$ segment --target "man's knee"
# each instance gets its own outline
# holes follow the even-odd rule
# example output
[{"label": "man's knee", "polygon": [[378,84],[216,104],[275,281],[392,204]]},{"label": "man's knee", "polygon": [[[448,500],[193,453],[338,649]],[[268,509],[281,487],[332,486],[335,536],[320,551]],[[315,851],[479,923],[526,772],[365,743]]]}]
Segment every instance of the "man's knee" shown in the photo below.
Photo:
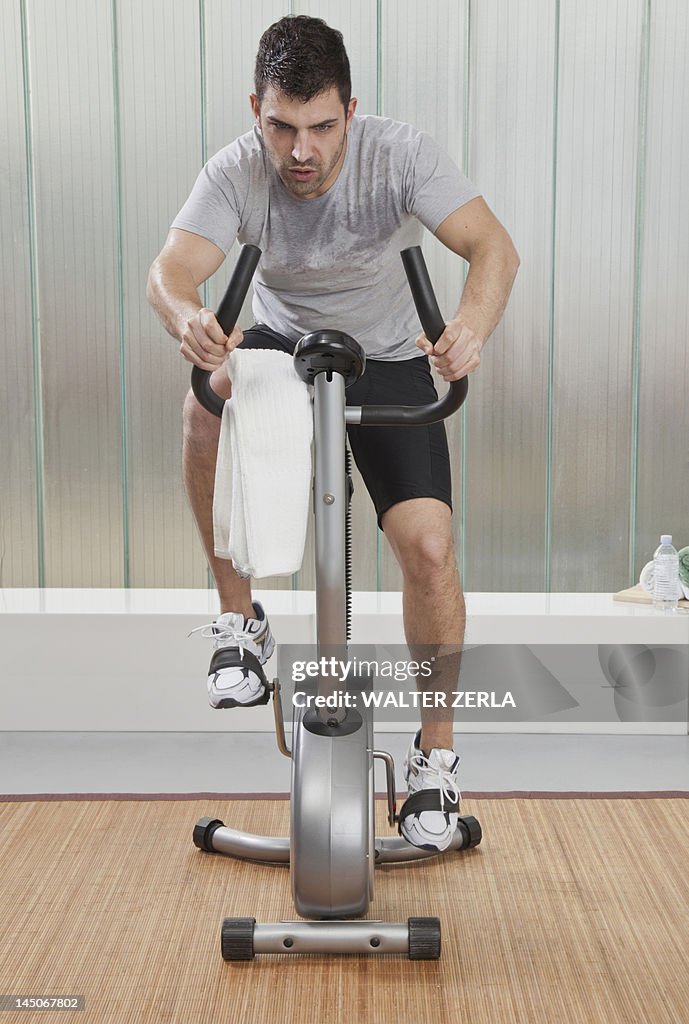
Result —
[{"label": "man's knee", "polygon": [[413,508],[411,501],[407,507],[393,507],[383,520],[384,528],[404,575],[412,579],[426,580],[446,578],[457,573],[456,560],[451,527],[451,517],[449,508],[443,504],[434,502],[424,507]]},{"label": "man's knee", "polygon": [[401,550],[402,570],[404,574],[416,578],[432,579],[456,574],[456,561],[454,547],[451,536],[430,536],[422,533],[406,540]]},{"label": "man's knee", "polygon": [[207,436],[216,431],[219,435],[220,420],[203,408],[196,398],[191,388],[186,396],[183,408],[183,434],[185,441],[201,436]]},{"label": "man's knee", "polygon": [[[202,406],[196,398],[191,388],[185,399],[183,410],[183,429],[185,438],[192,438],[199,435],[208,436],[218,436],[220,431],[220,418],[209,412]],[[210,381],[211,386],[218,395],[225,400],[231,398],[231,382],[224,367],[212,373]]]}]

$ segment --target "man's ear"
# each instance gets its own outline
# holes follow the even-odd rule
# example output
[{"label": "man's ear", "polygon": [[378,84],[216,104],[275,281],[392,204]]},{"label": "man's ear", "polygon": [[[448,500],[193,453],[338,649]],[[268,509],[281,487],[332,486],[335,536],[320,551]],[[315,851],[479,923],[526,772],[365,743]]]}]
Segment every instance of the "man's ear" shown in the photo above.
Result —
[{"label": "man's ear", "polygon": [[260,127],[260,104],[258,98],[255,94],[250,94],[250,100],[252,111],[254,115],[258,126]]},{"label": "man's ear", "polygon": [[348,128],[350,124],[355,112],[357,104],[357,98],[351,98],[348,107],[346,115],[346,125]]}]

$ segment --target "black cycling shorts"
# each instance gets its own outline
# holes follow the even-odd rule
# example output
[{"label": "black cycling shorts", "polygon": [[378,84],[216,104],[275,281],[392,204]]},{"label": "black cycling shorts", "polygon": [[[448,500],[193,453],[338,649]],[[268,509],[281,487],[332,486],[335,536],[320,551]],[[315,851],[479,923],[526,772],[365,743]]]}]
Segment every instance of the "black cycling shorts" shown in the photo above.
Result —
[{"label": "black cycling shorts", "polygon": [[[412,498],[433,497],[452,507],[450,460],[444,422],[429,425],[413,426],[347,426],[348,439],[352,454],[374,504],[380,529],[382,515],[395,504]],[[438,399],[427,357],[423,356],[401,361],[387,361],[367,359],[365,372],[359,380],[346,389],[346,405],[357,406],[370,404],[425,405]],[[296,344],[264,325],[260,324],[245,330],[241,348],[276,349],[292,354]]]}]

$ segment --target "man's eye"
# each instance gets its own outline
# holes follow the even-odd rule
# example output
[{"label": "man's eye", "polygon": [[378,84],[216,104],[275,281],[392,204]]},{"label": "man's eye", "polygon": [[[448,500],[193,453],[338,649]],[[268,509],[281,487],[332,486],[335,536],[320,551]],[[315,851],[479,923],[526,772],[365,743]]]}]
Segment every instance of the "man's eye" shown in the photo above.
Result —
[{"label": "man's eye", "polygon": [[320,126],[316,126],[316,131],[323,133],[329,131],[332,126],[333,125],[318,125]]}]

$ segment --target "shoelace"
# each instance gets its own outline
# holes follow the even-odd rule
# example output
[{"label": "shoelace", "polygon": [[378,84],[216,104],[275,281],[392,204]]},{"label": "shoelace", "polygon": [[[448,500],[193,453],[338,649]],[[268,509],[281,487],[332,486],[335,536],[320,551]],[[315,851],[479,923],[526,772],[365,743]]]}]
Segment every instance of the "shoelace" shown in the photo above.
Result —
[{"label": "shoelace", "polygon": [[243,658],[243,652],[247,644],[250,643],[257,647],[256,642],[255,634],[251,634],[247,630],[232,626],[226,623],[221,623],[213,622],[192,629],[187,637],[202,630],[201,636],[205,638],[218,639],[222,641],[232,641],[236,643]]},{"label": "shoelace", "polygon": [[445,800],[450,800],[453,802],[461,800],[461,794],[453,775],[449,770],[439,768],[432,766],[424,754],[420,753],[413,756],[410,763],[414,767],[421,773],[425,775],[432,775],[435,784],[436,777],[439,781],[439,787],[441,795],[441,810],[445,811]]}]

